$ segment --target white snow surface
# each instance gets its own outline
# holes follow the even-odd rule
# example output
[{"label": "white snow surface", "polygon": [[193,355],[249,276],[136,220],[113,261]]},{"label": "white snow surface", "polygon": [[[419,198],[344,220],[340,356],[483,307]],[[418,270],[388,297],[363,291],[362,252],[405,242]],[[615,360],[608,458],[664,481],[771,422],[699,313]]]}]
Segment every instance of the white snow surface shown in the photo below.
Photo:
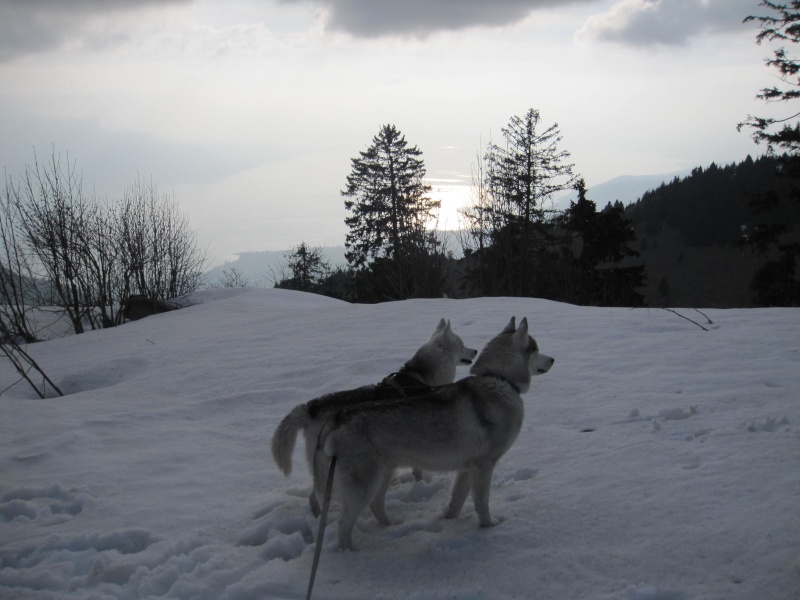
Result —
[{"label": "white snow surface", "polygon": [[274,428],[292,407],[322,394],[375,382],[399,368],[446,317],[468,346],[480,349],[514,316],[527,317],[542,352],[557,358],[551,372],[532,381],[521,434],[495,470],[489,507],[501,524],[482,530],[469,500],[457,520],[442,519],[453,475],[446,473],[418,482],[401,470],[387,495],[387,512],[400,524],[383,528],[365,511],[354,532],[355,552],[335,551],[338,505],[333,502],[313,596],[319,599],[474,599],[507,598],[622,600],[798,599],[800,584],[800,309],[709,310],[680,312],[708,330],[664,310],[583,307],[526,298],[438,299],[359,305],[278,289],[207,290],[192,296],[193,306],[111,329],[34,344],[27,349],[67,395],[40,401],[5,360],[0,363],[0,593],[2,599],[227,599],[304,598],[319,524],[306,504],[311,482],[299,437],[291,478],[281,475],[268,450]]}]

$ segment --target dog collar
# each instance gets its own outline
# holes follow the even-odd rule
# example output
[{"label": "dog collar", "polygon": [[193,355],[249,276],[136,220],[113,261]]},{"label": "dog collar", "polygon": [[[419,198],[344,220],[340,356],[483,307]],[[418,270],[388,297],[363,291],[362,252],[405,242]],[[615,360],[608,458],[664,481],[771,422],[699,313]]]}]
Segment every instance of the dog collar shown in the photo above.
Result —
[{"label": "dog collar", "polygon": [[518,395],[522,393],[520,389],[515,383],[503,376],[495,373],[486,373],[485,376],[493,377],[508,384]]}]

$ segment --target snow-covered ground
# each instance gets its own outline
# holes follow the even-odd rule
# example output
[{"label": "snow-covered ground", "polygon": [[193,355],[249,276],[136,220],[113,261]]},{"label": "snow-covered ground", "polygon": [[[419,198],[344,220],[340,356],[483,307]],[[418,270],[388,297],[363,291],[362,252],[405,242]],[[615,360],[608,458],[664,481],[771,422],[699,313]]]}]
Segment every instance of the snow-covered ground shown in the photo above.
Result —
[{"label": "snow-covered ground", "polygon": [[386,510],[400,524],[384,529],[366,512],[354,532],[355,552],[335,552],[337,505],[333,505],[313,597],[318,598],[690,600],[798,599],[800,590],[800,309],[708,310],[711,325],[696,311],[680,311],[710,331],[666,311],[580,307],[533,299],[420,300],[360,306],[287,290],[213,290],[194,295],[196,305],[113,329],[36,344],[28,350],[68,395],[42,401],[19,379],[6,360],[0,366],[0,560],[1,598],[136,598],[227,599],[303,598],[308,582],[317,524],[306,504],[310,483],[299,439],[292,478],[284,478],[272,461],[268,445],[277,422],[295,405],[327,392],[374,382],[400,367],[445,316],[469,346],[480,348],[514,316],[527,316],[542,351],[557,358],[552,371],[532,381],[522,433],[495,471],[490,506],[501,525],[481,530],[469,501],[456,521],[441,518],[453,475],[437,474],[428,482],[414,482],[402,471],[390,490]]}]

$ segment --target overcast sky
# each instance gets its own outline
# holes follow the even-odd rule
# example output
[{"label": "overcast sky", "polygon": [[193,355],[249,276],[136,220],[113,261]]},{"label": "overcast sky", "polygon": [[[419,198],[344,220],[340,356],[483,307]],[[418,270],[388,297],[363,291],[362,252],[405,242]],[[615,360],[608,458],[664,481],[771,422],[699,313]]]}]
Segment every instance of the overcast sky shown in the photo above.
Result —
[{"label": "overcast sky", "polygon": [[538,108],[545,126],[558,123],[576,169],[590,187],[620,176],[669,173],[717,162],[725,164],[764,152],[735,127],[750,114],[763,115],[770,109],[754,98],[758,90],[776,81],[764,62],[771,49],[755,44],[756,25],[741,23],[746,16],[765,12],[754,0],[303,0],[0,0],[0,160],[12,178],[34,157],[68,153],[89,186],[112,200],[142,175],[175,197],[217,262],[240,251],[290,248],[303,241],[315,246],[344,244],[346,214],[341,193],[353,157],[366,148],[383,124],[392,123],[423,153],[430,183],[447,206],[446,225],[455,226],[452,207],[468,195],[471,166],[489,139],[497,142],[510,117]]}]

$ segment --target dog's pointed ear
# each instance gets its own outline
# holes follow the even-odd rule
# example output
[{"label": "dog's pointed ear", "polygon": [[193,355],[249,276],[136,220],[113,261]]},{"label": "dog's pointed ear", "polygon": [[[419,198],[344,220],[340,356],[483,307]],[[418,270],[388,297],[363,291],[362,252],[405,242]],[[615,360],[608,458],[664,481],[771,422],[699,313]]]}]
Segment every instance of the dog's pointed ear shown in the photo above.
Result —
[{"label": "dog's pointed ear", "polygon": [[445,329],[445,333],[449,335],[452,334],[452,330],[450,320],[448,319],[446,323]]},{"label": "dog's pointed ear", "polygon": [[527,318],[523,318],[518,328],[514,333],[514,343],[518,345],[520,349],[527,348],[529,341],[528,329],[528,325]]},{"label": "dog's pointed ear", "polygon": [[448,322],[443,318],[441,318],[436,328],[436,332],[443,330],[448,326]]},{"label": "dog's pointed ear", "polygon": [[518,330],[516,330],[515,335],[519,339],[525,340],[525,345],[527,345],[528,331],[528,322],[526,317],[521,320]]},{"label": "dog's pointed ear", "polygon": [[514,332],[516,327],[515,324],[515,317],[513,316],[512,315],[511,319],[508,324],[501,333],[510,333]]}]

